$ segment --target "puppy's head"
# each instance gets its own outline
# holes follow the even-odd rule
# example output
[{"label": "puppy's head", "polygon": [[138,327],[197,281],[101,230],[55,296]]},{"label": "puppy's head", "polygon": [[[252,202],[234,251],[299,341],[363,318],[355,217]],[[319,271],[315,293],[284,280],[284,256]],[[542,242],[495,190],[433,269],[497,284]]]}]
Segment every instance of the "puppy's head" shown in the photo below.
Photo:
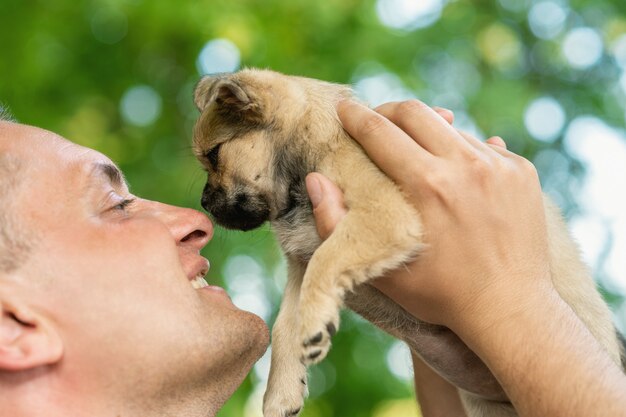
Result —
[{"label": "puppy's head", "polygon": [[316,149],[329,129],[340,129],[333,106],[341,96],[346,96],[349,90],[344,87],[305,78],[288,76],[265,70],[244,70],[237,73],[204,77],[195,88],[194,100],[201,114],[195,126],[193,140],[194,153],[208,174],[201,201],[202,205],[223,227],[245,230],[256,228],[268,220],[272,221],[285,216],[297,207],[308,203],[304,189],[304,176],[315,169],[319,153]]}]

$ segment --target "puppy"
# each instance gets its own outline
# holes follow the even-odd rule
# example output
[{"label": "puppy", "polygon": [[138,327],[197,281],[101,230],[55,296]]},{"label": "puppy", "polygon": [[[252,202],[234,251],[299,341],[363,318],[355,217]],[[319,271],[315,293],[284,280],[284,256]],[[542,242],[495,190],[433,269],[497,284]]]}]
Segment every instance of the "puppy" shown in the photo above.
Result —
[{"label": "puppy", "polygon": [[[417,257],[423,246],[420,214],[405,199],[400,189],[372,163],[357,144],[344,132],[334,108],[339,99],[352,97],[352,91],[345,86],[263,70],[246,69],[237,73],[203,78],[196,87],[194,100],[201,113],[194,130],[193,145],[195,154],[208,174],[201,204],[223,227],[248,231],[270,221],[288,261],[288,280],[279,314],[273,327],[271,368],[263,409],[265,417],[297,416],[307,394],[306,367],[322,360],[330,348],[331,338],[339,326],[339,310],[344,304],[392,335],[406,342],[410,348],[435,370],[458,388],[469,417],[501,417],[517,415],[501,387],[483,363],[447,328],[418,321],[366,282]],[[598,292],[556,208],[546,200],[552,274],[556,288],[615,360],[619,362],[620,350],[610,312]],[[322,243],[317,233],[304,179],[312,171],[322,172],[343,190],[348,212],[328,239]]]}]

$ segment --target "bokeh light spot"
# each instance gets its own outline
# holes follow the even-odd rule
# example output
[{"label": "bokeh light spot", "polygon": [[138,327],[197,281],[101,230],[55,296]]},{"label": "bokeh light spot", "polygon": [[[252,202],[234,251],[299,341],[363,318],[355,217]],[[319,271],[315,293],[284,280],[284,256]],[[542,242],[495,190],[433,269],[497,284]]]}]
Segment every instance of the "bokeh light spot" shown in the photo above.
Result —
[{"label": "bokeh light spot", "polygon": [[[626,189],[626,135],[592,116],[581,116],[572,121],[566,131],[564,144],[569,153],[585,165],[586,173],[582,186],[577,195],[577,203],[581,210],[582,221],[600,222],[610,226],[610,252],[605,259],[604,268],[606,276],[605,286],[617,293],[626,294],[626,258],[624,254],[626,250],[626,195],[621,191]],[[588,252],[585,257],[593,257],[595,252]],[[590,250],[586,245],[582,245],[583,249]]]},{"label": "bokeh light spot", "polygon": [[603,52],[603,43],[601,38],[597,31],[591,28],[586,27],[582,27],[571,30],[565,37],[562,46],[562,52],[569,64],[576,69],[586,69],[592,66],[598,62],[602,56]]},{"label": "bokeh light spot", "polygon": [[157,92],[151,87],[146,85],[138,85],[127,90],[122,97],[120,104],[120,111],[123,118],[127,123],[137,126],[144,127],[150,125],[160,116],[161,110],[161,98]]},{"label": "bokeh light spot", "polygon": [[95,11],[91,17],[91,29],[94,36],[100,42],[107,44],[114,44],[120,41],[126,36],[128,29],[128,21],[126,15],[120,11],[111,9],[102,8]]},{"label": "bokeh light spot", "polygon": [[524,115],[524,124],[529,133],[536,139],[546,142],[552,142],[558,137],[564,126],[566,119],[565,113],[558,101],[550,97],[543,97],[532,101],[527,108]]},{"label": "bokeh light spot", "polygon": [[263,267],[252,257],[245,255],[235,255],[228,258],[223,268],[223,274],[226,278],[226,284],[234,304],[240,309],[254,313],[267,321],[271,313],[271,304],[267,295],[266,282],[269,282],[264,273]]},{"label": "bokeh light spot", "polygon": [[262,357],[256,362],[253,368],[254,373],[256,377],[261,383],[265,383],[269,377],[269,373],[271,362],[271,345],[266,351]]},{"label": "bokeh light spot", "polygon": [[617,63],[621,68],[626,69],[626,34],[619,36],[613,43],[612,42],[611,51]]},{"label": "bokeh light spot", "polygon": [[373,106],[376,106],[389,101],[400,101],[415,98],[414,93],[407,89],[397,75],[387,72],[362,77],[353,82],[355,93],[360,99]]},{"label": "bokeh light spot", "polygon": [[264,392],[265,392],[265,385],[257,385],[250,394],[244,406],[243,417],[263,417],[262,408]]},{"label": "bokeh light spot", "polygon": [[408,31],[429,26],[436,22],[440,18],[443,7],[443,0],[378,0],[376,4],[376,11],[381,23],[388,27],[395,29],[407,30]]},{"label": "bokeh light spot", "polygon": [[522,46],[516,32],[509,27],[500,23],[495,23],[488,26],[478,34],[478,44],[481,54],[487,63],[500,69],[507,69],[513,67],[520,62]]},{"label": "bokeh light spot", "polygon": [[[243,254],[229,256],[223,268],[223,273],[225,277],[235,277],[242,275],[260,276],[264,270],[257,260],[250,256]],[[240,289],[236,287],[237,283],[232,280],[227,283],[234,289]],[[242,283],[242,290],[246,287],[245,283]]]},{"label": "bokeh light spot", "polygon": [[525,10],[528,6],[529,0],[498,0],[498,1],[503,8],[510,11],[515,12],[520,12]]},{"label": "bokeh light spot", "polygon": [[597,268],[600,259],[606,248],[608,236],[607,224],[601,219],[596,217],[585,215],[578,215],[568,222],[569,227],[574,238],[580,248],[584,261],[593,269]]},{"label": "bokeh light spot", "polygon": [[410,398],[388,400],[378,404],[372,414],[372,417],[421,417],[421,415],[413,397],[408,397]]},{"label": "bokeh light spot", "polygon": [[198,71],[201,75],[228,72],[232,72],[238,69],[240,65],[240,52],[236,45],[227,39],[215,39],[206,43],[200,52],[196,62]]},{"label": "bokeh light spot", "polygon": [[336,371],[330,361],[324,361],[316,366],[309,369],[309,375],[308,379],[309,393],[309,398],[315,398],[327,391],[335,384],[336,376]]},{"label": "bokeh light spot", "polygon": [[417,73],[427,84],[429,89],[438,92],[450,95],[470,96],[476,93],[480,88],[482,80],[480,72],[474,63],[463,59],[458,59],[445,52],[438,52],[432,54],[425,59],[415,60],[415,68]]},{"label": "bokeh light spot", "polygon": [[232,295],[232,301],[235,306],[242,310],[250,312],[260,317],[264,320],[268,320],[271,310],[271,306],[266,297],[262,294],[248,292],[244,293],[236,293]]},{"label": "bokeh light spot", "polygon": [[462,110],[453,109],[454,113],[454,127],[471,135],[479,139],[484,139],[485,137],[484,132],[482,132],[472,117],[466,111]]},{"label": "bokeh light spot", "polygon": [[534,4],[529,12],[528,17],[529,25],[533,33],[538,37],[544,39],[552,39],[556,36],[563,30],[567,14],[566,10],[558,3],[551,1],[545,1]]},{"label": "bokeh light spot", "polygon": [[386,361],[389,369],[395,377],[401,380],[407,381],[413,378],[412,369],[412,364],[410,351],[405,342],[395,341],[388,350],[386,357]]}]

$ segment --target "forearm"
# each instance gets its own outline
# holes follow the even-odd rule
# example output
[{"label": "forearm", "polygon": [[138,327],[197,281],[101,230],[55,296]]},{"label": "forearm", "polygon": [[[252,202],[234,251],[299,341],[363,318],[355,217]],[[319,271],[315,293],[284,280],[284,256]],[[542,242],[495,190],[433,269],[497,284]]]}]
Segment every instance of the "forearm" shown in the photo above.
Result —
[{"label": "forearm", "polygon": [[[505,320],[495,321],[489,327],[468,326],[465,332],[459,330],[461,337],[485,362],[501,383],[521,417],[626,417],[626,377],[567,304],[554,292],[547,297],[543,296],[534,303],[527,304]],[[505,307],[498,311],[496,302],[490,306],[491,311],[483,314],[501,315]]]},{"label": "forearm", "polygon": [[466,417],[457,389],[441,377],[429,367],[419,358],[412,354],[414,370],[415,388],[418,401],[421,411],[422,417]]}]

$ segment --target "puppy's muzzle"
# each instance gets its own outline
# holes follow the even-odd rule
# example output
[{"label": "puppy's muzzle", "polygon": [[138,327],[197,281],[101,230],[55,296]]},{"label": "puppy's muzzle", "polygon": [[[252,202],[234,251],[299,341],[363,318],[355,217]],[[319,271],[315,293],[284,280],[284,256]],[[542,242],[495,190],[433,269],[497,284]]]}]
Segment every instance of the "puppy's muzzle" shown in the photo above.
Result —
[{"label": "puppy's muzzle", "polygon": [[207,184],[204,189],[201,200],[201,204],[213,217],[217,223],[226,228],[246,231],[254,229],[260,226],[269,219],[270,211],[268,203],[262,197],[241,191],[230,194],[221,188],[213,189]]}]

